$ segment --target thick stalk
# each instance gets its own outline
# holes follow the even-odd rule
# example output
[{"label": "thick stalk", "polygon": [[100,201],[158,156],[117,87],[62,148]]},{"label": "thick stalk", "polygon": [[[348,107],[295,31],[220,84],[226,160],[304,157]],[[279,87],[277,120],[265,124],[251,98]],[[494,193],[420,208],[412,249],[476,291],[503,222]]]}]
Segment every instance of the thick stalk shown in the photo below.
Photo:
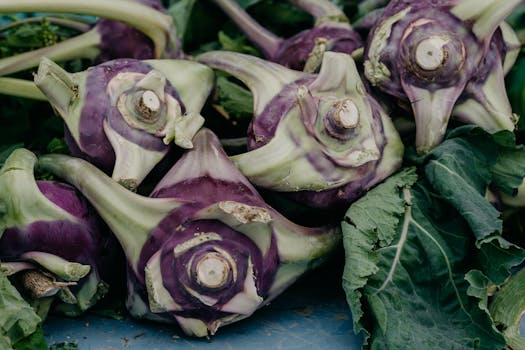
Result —
[{"label": "thick stalk", "polygon": [[284,86],[306,75],[301,72],[292,70],[278,64],[269,62],[256,57],[232,52],[220,51],[210,51],[196,57],[197,61],[205,64],[212,68],[224,71],[242,81],[251,91],[254,96],[254,111],[257,116],[261,112],[274,96],[282,90]]},{"label": "thick stalk", "polygon": [[70,13],[75,13],[95,16],[125,23],[135,28],[151,38],[155,45],[156,53],[156,57],[160,57],[166,48],[167,38],[171,39],[172,32],[174,29],[173,21],[171,17],[143,4],[125,0],[113,0],[109,1],[103,0],[78,1],[62,0],[4,0],[0,2],[0,13],[41,12]]},{"label": "thick stalk", "polygon": [[215,4],[221,8],[227,15],[245,34],[251,41],[261,49],[266,57],[274,57],[278,50],[283,40],[269,31],[258,23],[234,0],[212,0]]},{"label": "thick stalk", "polygon": [[32,23],[41,23],[42,21],[46,21],[52,24],[63,27],[79,31],[80,32],[86,32],[91,29],[92,25],[82,22],[64,18],[51,17],[47,16],[40,16],[38,17],[34,17],[26,18],[14,21],[10,23],[0,26],[0,32],[25,24]]},{"label": "thick stalk", "polygon": [[19,97],[27,98],[36,100],[47,101],[46,97],[36,86],[33,81],[29,81],[21,79],[10,78],[4,77],[0,77],[0,94],[2,94]]},{"label": "thick stalk", "polygon": [[47,96],[49,101],[61,112],[61,115],[66,115],[73,100],[78,99],[78,90],[77,83],[71,74],[66,71],[61,67],[52,61],[46,58],[42,58],[39,68],[34,80],[36,86]]},{"label": "thick stalk", "polygon": [[6,75],[38,66],[41,58],[44,57],[54,61],[66,61],[75,58],[85,58],[93,60],[99,55],[100,36],[96,28],[85,33],[53,45],[35,50],[12,56],[6,58],[0,59],[0,75]]},{"label": "thick stalk", "polygon": [[27,262],[24,262],[17,261],[13,262],[0,262],[0,272],[7,276],[10,276],[22,271],[31,270],[37,269],[37,266],[31,263]]},{"label": "thick stalk", "polygon": [[39,157],[39,166],[66,180],[80,190],[96,209],[118,239],[132,267],[136,269],[142,248],[148,238],[149,232],[171,211],[181,204],[176,199],[150,198],[141,196],[128,190],[109,177],[100,170],[86,161],[77,158],[56,154],[50,154]]},{"label": "thick stalk", "polygon": [[58,277],[66,281],[77,281],[84,277],[91,271],[91,265],[83,265],[79,263],[68,261],[56,255],[48,253],[35,251],[23,253],[20,258],[26,260],[30,260],[38,264]]},{"label": "thick stalk", "polygon": [[465,21],[470,20],[474,21],[473,27],[473,31],[479,39],[488,42],[496,29],[513,10],[525,0],[507,0],[503,1],[499,0],[464,0],[454,7],[452,8],[451,12],[456,16]]},{"label": "thick stalk", "polygon": [[318,22],[328,20],[338,22],[348,22],[348,18],[346,16],[339,7],[330,1],[326,0],[288,0],[291,4],[307,12],[317,19]]}]

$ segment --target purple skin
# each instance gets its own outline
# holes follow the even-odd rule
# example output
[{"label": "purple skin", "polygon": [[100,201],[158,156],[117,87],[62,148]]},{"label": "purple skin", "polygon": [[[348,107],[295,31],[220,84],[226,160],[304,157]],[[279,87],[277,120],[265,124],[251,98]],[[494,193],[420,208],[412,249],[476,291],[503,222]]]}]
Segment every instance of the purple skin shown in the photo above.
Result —
[{"label": "purple skin", "polygon": [[297,103],[297,89],[302,85],[307,85],[317,78],[313,75],[308,75],[287,85],[269,102],[261,113],[252,118],[247,131],[247,146],[249,151],[260,147],[266,144],[273,138],[280,123],[287,114]]},{"label": "purple skin", "polygon": [[[125,58],[136,59],[181,58],[183,54],[181,49],[180,39],[176,37],[171,17],[159,0],[134,0],[130,13],[120,16],[108,16],[114,19],[104,18],[104,13],[100,13],[101,10],[92,9],[99,18],[94,27],[84,32],[53,45],[1,59],[0,64],[0,75],[6,75],[34,67],[38,65],[41,57],[45,57],[51,60],[58,60],[62,62],[79,58],[89,60],[97,64],[115,59]],[[142,22],[138,22],[137,18],[142,18],[144,11],[144,5],[152,9],[148,15]],[[32,12],[30,6],[24,9],[28,12]],[[72,11],[66,5],[63,11]],[[47,12],[35,10],[34,12]],[[137,4],[140,8],[136,9]]]},{"label": "purple skin", "polygon": [[346,206],[399,167],[402,159],[403,145],[391,121],[377,101],[367,92],[361,80],[356,66],[351,56],[341,53],[325,52],[319,74],[309,74],[288,69],[281,65],[243,54],[221,51],[200,54],[196,59],[214,68],[224,71],[241,80],[250,88],[254,97],[254,116],[248,130],[248,151],[231,157],[235,165],[257,186],[275,191],[283,192],[307,206],[326,209],[338,209]]},{"label": "purple skin", "polygon": [[[104,132],[103,121],[108,120],[112,128],[127,139],[146,149],[168,152],[170,145],[165,145],[162,139],[150,134],[142,132],[129,126],[124,120],[116,107],[111,105],[110,99],[106,91],[106,86],[117,74],[126,72],[147,73],[153,69],[147,63],[136,60],[121,59],[107,62],[91,68],[88,73],[82,99],[90,102],[85,104],[81,112],[79,128],[80,134],[79,142],[74,141],[66,127],[66,140],[72,154],[87,160],[109,173],[113,170],[115,162],[115,154],[112,146]],[[165,88],[165,92],[175,98],[181,105],[183,114],[185,111],[184,106],[176,90],[169,83]]]},{"label": "purple skin", "polygon": [[342,27],[333,26],[328,23],[323,23],[311,29],[303,31],[287,39],[282,40],[277,51],[267,58],[270,60],[281,64],[289,68],[296,70],[303,70],[311,54],[314,50],[317,40],[321,38],[326,40],[327,51],[341,52],[350,54],[359,48],[363,46],[362,40],[358,33],[352,30]]},{"label": "purple skin", "polygon": [[[501,5],[495,0],[480,4],[481,8],[475,8],[473,0],[457,1],[431,1],[397,0],[389,3],[370,34],[365,49],[365,74],[371,84],[377,86],[384,92],[402,100],[408,100],[411,104],[416,124],[416,148],[419,153],[426,153],[442,141],[445,134],[449,118],[458,99],[471,79],[478,75],[478,70],[489,49],[491,37],[504,18],[521,1],[510,0]],[[503,129],[514,129],[511,124]],[[492,10],[499,6],[497,13]],[[472,1],[473,7],[469,6]]]},{"label": "purple skin", "polygon": [[[242,283],[245,279],[247,271],[247,257],[251,257],[253,263],[257,294],[265,299],[279,264],[279,258],[275,238],[273,238],[268,252],[263,256],[260,250],[250,239],[217,220],[194,220],[196,213],[214,203],[222,201],[233,201],[252,206],[267,207],[264,201],[252,186],[245,181],[236,182],[238,174],[230,179],[215,178],[212,167],[198,177],[172,181],[188,163],[202,161],[193,157],[197,150],[186,153],[158,184],[151,194],[151,198],[180,198],[188,203],[174,210],[152,230],[147,241],[143,247],[137,269],[141,274],[135,278],[144,285],[144,268],[155,252],[161,250],[161,268],[164,284],[175,301],[184,309],[180,312],[175,311],[166,316],[170,318],[178,316],[197,318],[208,323],[229,315],[219,309],[244,288]],[[236,259],[239,274],[236,282],[230,278],[226,284],[216,289],[203,288],[193,279],[189,279],[185,271],[191,257],[211,251],[217,243],[213,241],[195,247],[175,258],[173,252],[174,247],[194,237],[197,232],[218,232],[223,240],[218,245]],[[205,140],[211,147],[219,152],[217,156],[233,174],[239,173],[229,161],[226,154],[222,149],[216,136],[210,131],[205,131],[205,136],[201,135],[199,140]],[[185,285],[207,296],[219,299],[219,302],[212,306],[205,305],[193,296],[182,286],[181,282]],[[177,234],[173,234],[175,228],[180,228]],[[195,147],[204,147],[202,143]]]},{"label": "purple skin", "polygon": [[64,220],[58,221],[37,221],[23,227],[7,228],[0,239],[0,255],[3,261],[10,261],[15,260],[25,252],[39,251],[59,256],[66,260],[92,266],[95,271],[103,271],[113,264],[103,264],[108,261],[116,244],[100,219],[89,204],[75,188],[69,185],[53,181],[37,181],[38,188],[46,198],[78,219],[79,223]]},{"label": "purple skin", "polygon": [[[381,160],[369,162],[358,168],[362,175],[359,181],[354,181],[345,185],[332,189],[320,191],[299,191],[286,193],[290,198],[314,208],[339,210],[344,208],[380,181],[376,176],[375,171]],[[248,150],[256,149],[263,146],[272,140],[281,121],[297,103],[296,91],[300,85],[307,85],[315,80],[315,76],[308,76],[288,85],[268,103],[263,112],[251,121],[248,131]],[[387,141],[383,136],[383,127],[380,114],[381,107],[373,97],[369,94],[369,101],[373,108],[373,117],[376,140],[379,149],[382,153]],[[311,163],[322,173],[324,156],[312,154],[309,158]]]},{"label": "purple skin", "polygon": [[[503,129],[513,130],[518,117],[512,114],[512,108],[506,94],[505,83],[504,78],[507,71],[514,63],[515,53],[519,48],[519,42],[517,38],[513,38],[516,42],[507,42],[503,35],[503,28],[499,27],[491,38],[489,49],[487,53],[483,58],[476,73],[466,86],[462,94],[457,101],[457,105],[453,113],[453,117],[465,123],[478,125],[490,132],[496,132]],[[490,89],[486,89],[489,83],[489,79],[493,79],[491,84],[497,85],[498,89],[494,86]],[[477,107],[476,111],[473,106]]]},{"label": "purple skin", "polygon": [[[332,51],[350,54],[364,45],[359,34],[353,30],[344,14],[335,6],[323,7],[327,4],[311,2],[304,3],[300,2],[292,4],[310,13],[320,22],[311,29],[304,30],[289,38],[281,38],[272,33],[258,23],[234,0],[213,0],[245,34],[263,53],[266,59],[295,70],[315,71],[318,67],[323,51]],[[324,48],[317,47],[320,40],[325,41]],[[312,58],[314,62],[308,63]]]},{"label": "purple skin", "polygon": [[266,204],[250,182],[237,170],[222,148],[216,135],[204,127],[195,136],[193,149],[187,151],[160,181],[149,197],[143,197],[126,190],[88,163],[79,159],[60,155],[47,155],[40,158],[40,166],[74,183],[90,200],[118,238],[126,254],[128,262],[128,294],[127,305],[132,315],[170,323],[178,323],[188,335],[212,336],[220,326],[245,318],[274,298],[308,269],[314,267],[339,245],[340,237],[339,226],[323,227],[305,227],[294,224]]},{"label": "purple skin", "polygon": [[[106,19],[100,19],[96,25],[98,33],[100,34],[101,40],[99,45],[100,53],[95,62],[100,63],[120,58],[129,58],[141,60],[156,58],[154,45],[152,40],[146,35],[140,31],[124,23]],[[160,0],[138,0],[138,2],[165,13],[167,12]],[[178,50],[174,50],[166,54],[165,58],[180,58],[180,53]]]},{"label": "purple skin", "polygon": [[[342,210],[346,210],[348,205],[362,196],[370,189],[385,179],[378,175],[377,170],[382,160],[380,159],[373,162],[369,162],[361,166],[358,170],[361,175],[358,181],[353,181],[345,185],[335,188],[322,191],[298,191],[287,194],[299,203],[307,203],[311,207],[322,209]],[[382,154],[389,139],[382,137],[384,133],[384,128],[380,114],[381,107],[377,101],[370,95],[369,100],[372,106],[374,130],[375,129],[376,142]],[[311,157],[312,162],[316,159],[323,159],[320,157]]]},{"label": "purple skin", "polygon": [[[443,4],[428,4],[424,1],[419,2],[409,1],[393,1],[382,14],[382,21],[409,5],[403,3],[408,2],[413,9],[394,26],[386,48],[381,51],[381,61],[385,63],[391,74],[390,78],[379,85],[382,90],[399,98],[411,98],[404,89],[404,85],[414,85],[427,88],[431,90],[457,86],[458,93],[460,93],[477,68],[483,54],[483,43],[479,42],[475,36],[465,28],[462,21],[442,11]],[[450,34],[455,38],[447,48],[450,53],[444,66],[437,72],[424,70],[418,67],[413,61],[413,46],[409,43],[416,43],[430,35]],[[409,25],[423,18],[430,18],[435,19],[436,23],[428,23],[406,37],[402,39]],[[375,34],[373,30],[369,36],[368,43],[365,48],[365,56],[369,55],[370,42]],[[463,49],[456,44],[461,43],[469,44],[465,49],[465,53],[462,53]],[[443,27],[442,23],[447,23],[447,27]]]},{"label": "purple skin", "polygon": [[[17,149],[10,156],[0,171],[0,200],[5,209],[0,216],[0,260],[5,263],[25,261],[32,264],[30,268],[40,268],[54,276],[58,283],[74,281],[74,285],[66,283],[68,291],[75,297],[62,304],[56,304],[60,311],[70,315],[76,315],[83,312],[100,299],[107,290],[107,281],[115,282],[119,265],[114,263],[122,254],[115,237],[111,235],[107,227],[84,197],[75,188],[70,185],[54,181],[36,181],[33,174],[36,156],[26,149]],[[47,296],[41,288],[48,288],[44,280],[36,279],[30,284],[29,291],[36,298]]]}]

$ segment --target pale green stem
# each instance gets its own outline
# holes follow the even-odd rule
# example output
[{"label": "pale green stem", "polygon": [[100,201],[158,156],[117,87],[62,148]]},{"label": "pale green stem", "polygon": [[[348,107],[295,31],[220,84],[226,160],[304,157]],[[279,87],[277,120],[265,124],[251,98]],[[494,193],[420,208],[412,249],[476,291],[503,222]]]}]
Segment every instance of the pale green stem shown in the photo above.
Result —
[{"label": "pale green stem", "polygon": [[168,37],[171,41],[172,32],[174,28],[172,17],[164,14],[148,6],[135,2],[124,0],[96,0],[82,1],[60,0],[2,0],[0,3],[0,13],[42,12],[71,13],[90,15],[122,22],[127,24],[139,30],[152,39],[156,49],[156,57],[160,57],[165,50]]},{"label": "pale green stem", "polygon": [[244,32],[246,36],[262,50],[265,56],[272,57],[276,54],[283,40],[259,24],[234,0],[212,0],[216,5],[220,7],[235,24]]},{"label": "pale green stem", "polygon": [[224,71],[229,74],[242,81],[251,91],[254,96],[254,111],[256,115],[260,114],[272,98],[283,89],[284,86],[306,75],[301,72],[292,70],[278,64],[266,61],[254,56],[224,51],[210,51],[196,57],[197,61],[205,64],[212,68]]},{"label": "pale green stem", "polygon": [[91,29],[92,25],[86,23],[68,19],[62,18],[53,17],[45,16],[34,17],[26,18],[14,21],[10,23],[0,26],[0,32],[25,24],[42,22],[43,20],[47,21],[52,24],[63,27],[76,30],[80,32],[86,32]]},{"label": "pale green stem", "polygon": [[76,158],[57,154],[41,155],[38,163],[40,168],[51,172],[78,188],[97,210],[108,225],[119,241],[132,267],[136,269],[142,248],[147,240],[149,232],[156,227],[161,220],[170,212],[181,204],[177,199],[165,198],[151,198],[141,196],[126,189],[97,168],[86,161]]},{"label": "pale green stem", "polygon": [[2,94],[19,97],[27,98],[36,100],[47,101],[46,97],[36,86],[33,81],[29,81],[21,79],[2,77],[0,77],[0,94]]},{"label": "pale green stem", "polygon": [[42,58],[37,74],[35,76],[35,84],[48,98],[52,102],[53,106],[63,113],[62,114],[66,113],[68,110],[72,100],[78,98],[78,88],[71,74],[66,71],[57,64],[46,58]]},{"label": "pale green stem", "polygon": [[76,58],[86,58],[92,60],[98,56],[100,51],[98,47],[100,43],[100,36],[96,28],[85,33],[50,46],[8,57],[0,59],[0,75],[7,75],[35,67],[39,64],[41,58],[46,57],[55,61],[65,61]]},{"label": "pale green stem", "polygon": [[85,265],[74,262],[70,262],[56,255],[43,252],[33,251],[31,252],[27,252],[21,255],[22,259],[33,261],[63,280],[68,281],[77,281],[86,276],[91,269],[91,265]]},{"label": "pale green stem", "polygon": [[474,21],[473,27],[473,31],[480,40],[488,41],[496,29],[515,8],[523,2],[523,0],[463,0],[451,9],[451,13],[464,21]]},{"label": "pale green stem", "polygon": [[288,0],[291,4],[307,12],[317,19],[317,23],[325,22],[327,21],[349,23],[348,19],[341,9],[335,4],[328,0]]},{"label": "pale green stem", "polygon": [[6,275],[6,276],[10,276],[22,271],[34,269],[38,268],[34,265],[34,264],[26,262],[0,262],[0,272]]}]

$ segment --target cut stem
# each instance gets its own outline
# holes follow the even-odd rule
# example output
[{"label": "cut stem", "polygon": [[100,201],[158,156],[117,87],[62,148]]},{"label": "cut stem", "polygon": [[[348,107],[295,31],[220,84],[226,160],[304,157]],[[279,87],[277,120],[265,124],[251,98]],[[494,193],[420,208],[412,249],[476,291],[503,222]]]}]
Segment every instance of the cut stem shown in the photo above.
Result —
[{"label": "cut stem", "polygon": [[109,1],[103,0],[78,1],[62,0],[3,0],[0,4],[0,13],[41,12],[72,13],[90,15],[122,22],[127,24],[135,28],[151,38],[154,43],[156,50],[156,57],[160,57],[164,51],[168,40],[172,43],[172,38],[174,27],[172,17],[143,4],[136,2],[124,0],[113,0]]},{"label": "cut stem", "polygon": [[46,58],[42,58],[34,81],[36,86],[46,95],[55,108],[57,108],[61,113],[61,115],[66,115],[70,105],[74,99],[78,98],[78,88],[71,74],[66,71],[56,63]]},{"label": "cut stem", "polygon": [[221,8],[227,15],[245,34],[249,39],[251,41],[261,49],[266,57],[274,57],[278,50],[283,40],[259,24],[234,0],[212,0],[215,4]]},{"label": "cut stem", "polygon": [[35,251],[30,252],[27,252],[21,255],[21,259],[29,260],[33,261],[58,277],[66,281],[77,281],[84,277],[91,271],[91,265],[85,265],[74,262],[70,262],[56,255],[48,253]]},{"label": "cut stem", "polygon": [[4,58],[0,60],[0,75],[7,75],[35,67],[39,64],[41,58],[45,57],[55,61],[65,61],[76,58],[86,58],[92,60],[98,56],[100,51],[98,47],[101,39],[97,29],[93,29],[85,33],[53,45],[24,53]]},{"label": "cut stem", "polygon": [[10,78],[4,77],[0,77],[0,94],[2,94],[19,97],[27,98],[36,100],[47,101],[47,97],[37,88],[33,81],[29,81],[21,79]]}]

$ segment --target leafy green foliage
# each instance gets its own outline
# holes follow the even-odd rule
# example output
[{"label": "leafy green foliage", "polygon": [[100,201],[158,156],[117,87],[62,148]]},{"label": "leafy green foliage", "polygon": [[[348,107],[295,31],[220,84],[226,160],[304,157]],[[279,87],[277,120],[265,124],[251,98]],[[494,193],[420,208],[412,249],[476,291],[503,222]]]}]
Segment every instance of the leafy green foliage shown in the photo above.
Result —
[{"label": "leafy green foliage", "polygon": [[354,327],[356,332],[364,332],[370,340],[364,348],[485,349],[501,348],[506,344],[491,318],[487,306],[494,287],[504,284],[511,274],[513,267],[518,266],[525,260],[525,250],[504,238],[502,215],[484,196],[488,186],[514,191],[525,175],[522,147],[515,144],[514,134],[507,132],[490,134],[478,128],[469,126],[458,128],[449,133],[445,141],[424,157],[410,155],[406,161],[418,167],[406,168],[372,190],[364,197],[351,205],[342,224],[346,257],[343,285],[355,320]]},{"label": "leafy green foliage", "polygon": [[39,23],[25,23],[0,33],[0,57],[7,57],[15,54],[40,48],[52,45],[60,41],[60,38],[58,32],[58,27],[52,25],[43,17]]},{"label": "leafy green foliage", "polygon": [[11,284],[8,279],[4,274],[0,273],[0,310],[3,310],[0,314],[0,344],[2,348],[8,350],[13,348],[17,350],[40,349],[48,349],[39,327],[41,320],[31,307]]},{"label": "leafy green foliage", "polygon": [[225,113],[237,119],[251,118],[253,114],[253,98],[250,92],[236,83],[229,81],[225,76],[218,76],[216,85],[217,97],[217,103],[221,105]]}]

